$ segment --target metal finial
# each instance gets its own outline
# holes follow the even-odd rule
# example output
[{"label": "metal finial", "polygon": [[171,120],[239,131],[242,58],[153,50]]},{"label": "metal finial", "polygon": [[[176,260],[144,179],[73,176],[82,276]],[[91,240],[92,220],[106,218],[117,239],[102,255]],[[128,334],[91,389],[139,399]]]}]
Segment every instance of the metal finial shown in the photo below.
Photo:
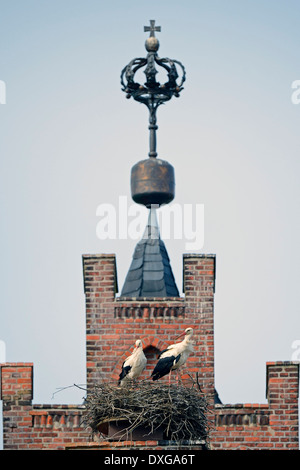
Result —
[{"label": "metal finial", "polygon": [[[150,134],[149,147],[149,157],[157,157],[156,144],[156,131],[158,128],[156,124],[156,113],[158,106],[170,100],[174,96],[179,98],[179,93],[183,90],[182,86],[185,80],[185,68],[179,61],[166,58],[160,58],[157,53],[159,46],[159,42],[155,35],[155,31],[161,31],[161,26],[155,26],[155,20],[150,20],[150,26],[144,26],[144,32],[150,31],[150,35],[145,44],[146,49],[148,53],[146,58],[137,58],[132,60],[121,72],[121,79],[122,91],[126,92],[126,98],[133,97],[135,100],[145,104],[149,110],[149,128]],[[167,73],[168,81],[163,84],[159,83],[156,79],[157,72],[156,65],[162,67]],[[146,82],[142,85],[134,80],[136,72],[143,67],[145,67]],[[176,65],[180,67],[181,71],[181,80],[177,83],[179,76]]]},{"label": "metal finial", "polygon": [[161,27],[159,26],[155,26],[155,20],[150,20],[150,26],[144,26],[144,32],[146,32],[150,31],[150,36],[148,37],[155,37],[155,32],[159,32],[161,31]]}]

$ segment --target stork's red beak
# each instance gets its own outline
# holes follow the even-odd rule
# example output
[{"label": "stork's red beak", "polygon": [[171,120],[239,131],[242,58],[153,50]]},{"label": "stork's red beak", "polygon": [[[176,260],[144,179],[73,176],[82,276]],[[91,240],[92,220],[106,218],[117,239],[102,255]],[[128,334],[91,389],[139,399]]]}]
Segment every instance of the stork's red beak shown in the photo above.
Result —
[{"label": "stork's red beak", "polygon": [[185,329],[180,335],[175,338],[176,339],[178,339],[186,335],[187,333],[187,332]]},{"label": "stork's red beak", "polygon": [[185,336],[186,332],[184,330],[184,332],[180,334],[180,335],[175,338],[178,339],[184,336]]}]

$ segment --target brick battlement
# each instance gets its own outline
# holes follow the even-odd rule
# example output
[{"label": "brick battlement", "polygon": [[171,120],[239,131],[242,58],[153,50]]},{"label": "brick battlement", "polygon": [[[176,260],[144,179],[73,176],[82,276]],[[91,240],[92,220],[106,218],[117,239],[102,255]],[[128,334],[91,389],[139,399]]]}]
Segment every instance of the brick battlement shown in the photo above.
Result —
[{"label": "brick battlement", "polygon": [[267,362],[266,367],[266,392],[268,404],[260,404],[215,405],[215,428],[212,441],[215,449],[221,448],[250,449],[299,449],[299,422],[298,410],[299,388],[299,362],[285,361],[283,362]]},{"label": "brick battlement", "polygon": [[87,442],[90,438],[90,432],[82,426],[82,418],[84,411],[84,406],[64,405],[32,405],[33,393],[33,363],[5,363],[0,365],[1,375],[1,399],[3,402],[3,441],[4,449],[64,449],[66,443],[72,443]]},{"label": "brick battlement", "polygon": [[[149,377],[156,363],[158,354],[169,345],[176,341],[176,337],[188,327],[194,328],[194,353],[188,360],[182,374],[197,375],[202,390],[211,401],[210,406],[214,423],[209,444],[211,449],[299,449],[298,401],[299,397],[299,363],[286,361],[266,363],[266,404],[228,404],[214,405],[212,398],[214,394],[214,302],[216,271],[215,255],[193,254],[183,255],[183,297],[161,298],[122,298],[117,296],[118,288],[115,256],[111,254],[83,256],[84,291],[86,304],[86,360],[87,388],[88,394],[98,382],[105,381],[116,384],[124,359],[132,352],[136,339],[140,338],[148,361],[146,369],[141,378]],[[82,420],[85,409],[83,405],[33,405],[33,363],[1,363],[1,398],[3,402],[3,419],[4,449],[91,449],[95,450],[138,449],[178,449],[176,443],[150,439],[143,441],[114,442],[99,437],[93,442],[89,430],[83,428]],[[207,447],[204,442],[188,442],[186,448],[200,450]]]},{"label": "brick battlement", "polygon": [[12,402],[22,404],[31,403],[33,395],[33,363],[26,363],[21,362],[17,363],[8,363],[0,364],[1,376],[1,399],[7,403]]}]

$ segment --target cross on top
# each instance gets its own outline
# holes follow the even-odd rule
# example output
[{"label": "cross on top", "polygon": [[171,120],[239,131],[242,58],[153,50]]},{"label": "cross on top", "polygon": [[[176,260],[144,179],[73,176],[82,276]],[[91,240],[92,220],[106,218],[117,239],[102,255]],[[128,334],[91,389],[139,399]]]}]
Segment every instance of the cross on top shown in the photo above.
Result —
[{"label": "cross on top", "polygon": [[155,20],[150,20],[150,26],[144,26],[144,32],[150,31],[150,37],[154,37],[155,36],[155,32],[159,32],[161,31],[161,27],[159,26],[155,26]]}]

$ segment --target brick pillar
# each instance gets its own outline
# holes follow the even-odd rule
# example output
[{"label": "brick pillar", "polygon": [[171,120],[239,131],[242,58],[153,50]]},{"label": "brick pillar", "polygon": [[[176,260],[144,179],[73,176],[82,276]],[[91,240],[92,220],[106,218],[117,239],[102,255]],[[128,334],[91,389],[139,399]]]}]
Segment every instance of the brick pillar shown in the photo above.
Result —
[{"label": "brick pillar", "polygon": [[114,301],[117,290],[117,283],[115,255],[111,254],[103,254],[99,255],[83,255],[84,290],[86,298],[86,356],[87,378],[87,386],[88,390],[95,385],[95,383],[105,376],[107,372],[111,370],[111,356],[105,354],[106,349],[110,349],[109,345],[111,341],[116,339],[115,332],[110,327],[114,320]]},{"label": "brick pillar", "polygon": [[215,255],[193,254],[183,254],[184,267],[183,278],[183,286],[185,295],[186,317],[196,325],[196,333],[199,351],[199,376],[204,392],[210,395],[214,395],[214,303],[215,281]]},{"label": "brick pillar", "polygon": [[33,397],[33,363],[5,363],[0,365],[1,373],[1,399],[5,405],[7,404],[26,405],[31,404]]},{"label": "brick pillar", "polygon": [[271,362],[267,363],[267,389],[266,393],[269,404],[270,414],[270,424],[275,435],[278,439],[276,446],[277,448],[299,449],[299,432],[298,425],[299,413],[298,409],[299,387],[299,363],[295,362],[287,362]]},{"label": "brick pillar", "polygon": [[33,363],[4,363],[0,364],[1,382],[1,393],[0,398],[3,402],[3,445],[4,449],[18,449],[21,444],[24,444],[24,436],[29,434],[31,430],[31,425],[32,419],[29,413],[32,409],[33,387]]}]

